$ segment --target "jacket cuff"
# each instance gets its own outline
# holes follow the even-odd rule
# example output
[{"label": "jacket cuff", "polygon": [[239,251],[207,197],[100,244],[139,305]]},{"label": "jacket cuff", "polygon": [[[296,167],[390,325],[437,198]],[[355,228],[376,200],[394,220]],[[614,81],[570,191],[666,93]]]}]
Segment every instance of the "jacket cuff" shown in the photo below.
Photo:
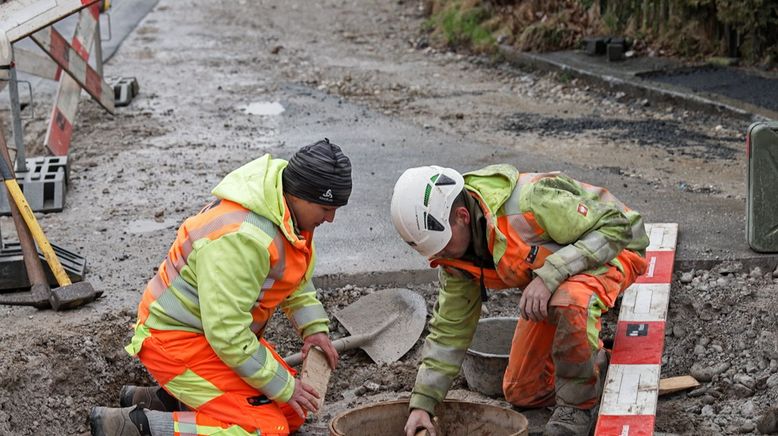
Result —
[{"label": "jacket cuff", "polygon": [[551,293],[554,293],[559,286],[565,279],[565,275],[558,270],[552,263],[546,261],[542,267],[538,269],[533,271],[535,275],[541,278]]},{"label": "jacket cuff", "polygon": [[409,409],[421,409],[426,411],[432,416],[436,415],[434,411],[438,403],[435,399],[418,393],[412,393],[409,404]]},{"label": "jacket cuff", "polygon": [[320,322],[322,323],[317,323],[310,325],[303,330],[301,335],[303,339],[304,339],[311,335],[318,333],[322,333],[329,334],[328,322]]}]

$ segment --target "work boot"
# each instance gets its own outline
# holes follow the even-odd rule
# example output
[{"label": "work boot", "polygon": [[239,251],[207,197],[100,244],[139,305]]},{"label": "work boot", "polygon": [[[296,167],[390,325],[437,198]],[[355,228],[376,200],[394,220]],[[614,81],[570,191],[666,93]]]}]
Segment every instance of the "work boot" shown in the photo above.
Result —
[{"label": "work boot", "polygon": [[151,436],[148,421],[143,410],[135,406],[123,408],[95,407],[91,409],[89,418],[91,431],[91,436]]},{"label": "work boot", "polygon": [[545,427],[543,436],[586,436],[590,433],[592,420],[592,415],[590,410],[584,410],[569,406],[557,406]]},{"label": "work boot", "polygon": [[144,387],[131,385],[123,385],[119,394],[120,407],[129,407],[135,405],[151,410],[167,412],[182,411],[179,401],[159,386]]}]

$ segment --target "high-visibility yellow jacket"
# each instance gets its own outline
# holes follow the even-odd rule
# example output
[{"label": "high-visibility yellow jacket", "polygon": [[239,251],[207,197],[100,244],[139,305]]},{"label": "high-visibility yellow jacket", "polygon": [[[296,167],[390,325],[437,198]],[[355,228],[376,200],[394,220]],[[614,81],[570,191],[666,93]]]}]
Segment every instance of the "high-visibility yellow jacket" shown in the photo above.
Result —
[{"label": "high-visibility yellow jacket", "polygon": [[249,384],[273,400],[288,401],[294,390],[294,379],[258,340],[275,309],[281,307],[303,338],[321,332],[328,332],[328,317],[317,297],[311,279],[315,262],[315,252],[311,233],[296,234],[290,211],[283,196],[281,175],[288,162],[265,155],[228,174],[212,192],[218,198],[198,214],[186,220],[178,230],[176,239],[156,274],[149,282],[140,303],[134,337],[126,348],[131,355],[136,355],[141,349],[144,339],[152,335],[154,330],[176,330],[202,333],[223,362],[234,370]]},{"label": "high-visibility yellow jacket", "polygon": [[[566,279],[580,272],[595,275],[605,272],[607,263],[623,268],[615,257],[625,248],[643,254],[649,242],[640,214],[628,208],[605,189],[576,181],[560,173],[520,173],[515,167],[502,164],[464,174],[466,191],[477,200],[486,220],[486,239],[493,264],[486,268],[464,260],[431,258],[431,267],[439,266],[440,291],[422,353],[422,361],[410,401],[410,407],[424,409],[433,414],[436,405],[443,400],[454,377],[458,374],[467,349],[471,343],[481,312],[481,292],[479,283],[482,279],[485,287],[496,289],[522,288],[538,275],[552,292]],[[600,296],[610,308],[615,303],[606,296]]]}]

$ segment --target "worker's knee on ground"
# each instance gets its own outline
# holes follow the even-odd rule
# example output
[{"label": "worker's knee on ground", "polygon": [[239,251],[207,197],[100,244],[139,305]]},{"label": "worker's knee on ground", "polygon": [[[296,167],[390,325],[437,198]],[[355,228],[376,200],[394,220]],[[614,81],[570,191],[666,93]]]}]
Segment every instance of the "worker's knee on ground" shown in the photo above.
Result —
[{"label": "worker's knee on ground", "polygon": [[553,384],[549,385],[540,383],[536,380],[517,381],[513,380],[503,380],[503,391],[506,401],[517,407],[528,408],[535,408],[539,407],[550,406],[555,403],[555,394]]}]

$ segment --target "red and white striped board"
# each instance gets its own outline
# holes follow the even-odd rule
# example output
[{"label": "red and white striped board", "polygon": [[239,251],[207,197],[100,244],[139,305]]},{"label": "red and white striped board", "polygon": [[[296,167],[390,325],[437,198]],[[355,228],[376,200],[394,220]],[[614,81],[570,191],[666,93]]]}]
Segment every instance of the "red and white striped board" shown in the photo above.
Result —
[{"label": "red and white striped board", "polygon": [[658,396],[662,354],[664,343],[666,321],[678,229],[676,223],[646,224],[650,242],[646,255],[648,266],[646,273],[638,278],[635,283],[626,290],[622,300],[614,344],[602,396],[595,436],[648,436],[654,433],[655,418]]},{"label": "red and white striped board", "polygon": [[15,42],[45,27],[49,26],[59,20],[99,1],[100,0],[13,0],[0,4],[0,31],[4,32],[11,43]]},{"label": "red and white striped board", "polygon": [[[81,93],[81,85],[66,73],[60,79],[58,89],[44,142],[45,146],[56,156],[67,156],[70,145]],[[100,44],[99,36],[96,35],[100,4],[96,3],[80,12],[76,30],[71,42],[72,49],[87,63],[89,59],[89,51],[93,44]]]},{"label": "red and white striped board", "polygon": [[33,34],[32,39],[69,75],[102,106],[109,112],[113,114],[115,111],[113,90],[103,79],[81,56],[77,50],[73,48],[57,30],[52,27],[48,27]]}]

